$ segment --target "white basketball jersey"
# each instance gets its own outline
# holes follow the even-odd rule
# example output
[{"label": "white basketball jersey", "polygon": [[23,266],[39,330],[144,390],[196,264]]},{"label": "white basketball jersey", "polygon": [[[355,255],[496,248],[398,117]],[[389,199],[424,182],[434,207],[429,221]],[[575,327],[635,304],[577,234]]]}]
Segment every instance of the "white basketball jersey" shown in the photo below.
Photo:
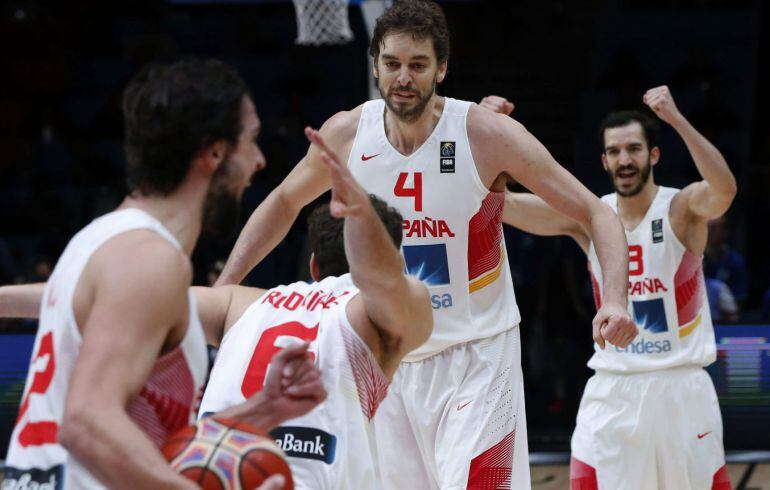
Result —
[{"label": "white basketball jersey", "polygon": [[[626,231],[629,253],[628,308],[639,329],[639,334],[627,348],[623,349],[608,344],[603,351],[595,344],[595,353],[587,365],[593,369],[620,372],[641,372],[687,365],[707,366],[716,359],[715,340],[702,269],[702,259],[686,249],[672,231],[669,216],[670,204],[678,189],[660,187],[643,220],[632,230]],[[588,256],[597,307],[601,305],[602,273],[593,243],[591,243]],[[614,193],[601,197],[617,213],[617,197]]]},{"label": "white basketball jersey", "polygon": [[[126,209],[110,213],[93,221],[71,240],[58,262],[45,288],[42,300],[39,325],[19,415],[11,438],[6,462],[4,488],[75,489],[100,489],[105,488],[58,444],[58,432],[61,422],[70,379],[82,341],[73,311],[73,297],[82,272],[94,252],[108,240],[129,230],[148,229],[162,236],[180,250],[179,242],[154,218],[139,209]],[[157,445],[163,443],[168,435],[195,420],[196,403],[207,372],[207,355],[204,336],[193,298],[190,294],[189,324],[184,339],[178,347],[158,359],[150,376],[139,394],[129,405],[127,411],[132,418]]]},{"label": "white basketball jersey", "polygon": [[404,361],[416,361],[433,355],[453,345],[492,336],[518,325],[520,317],[514,294],[507,254],[502,232],[502,216],[504,193],[489,192],[479,177],[469,144],[466,127],[466,116],[471,103],[446,97],[441,117],[432,133],[419,149],[406,158],[390,144],[385,132],[384,121],[385,102],[381,99],[366,102],[363,107],[356,136],[347,164],[357,180],[367,191],[376,195],[398,210],[404,218],[402,251],[407,272],[420,278],[430,289],[435,327],[429,340],[406,357]]},{"label": "white basketball jersey", "polygon": [[373,445],[369,422],[386,394],[389,382],[366,344],[354,331],[346,315],[346,305],[358,292],[349,275],[338,277],[329,277],[318,283],[299,282],[271,289],[249,307],[224,336],[201,405],[201,415],[205,416],[242,402],[262,388],[271,358],[283,347],[299,341],[310,341],[310,349],[320,370],[328,396],[324,402],[306,415],[286,422],[272,432],[278,445],[288,454],[296,489],[379,489],[375,471]]}]

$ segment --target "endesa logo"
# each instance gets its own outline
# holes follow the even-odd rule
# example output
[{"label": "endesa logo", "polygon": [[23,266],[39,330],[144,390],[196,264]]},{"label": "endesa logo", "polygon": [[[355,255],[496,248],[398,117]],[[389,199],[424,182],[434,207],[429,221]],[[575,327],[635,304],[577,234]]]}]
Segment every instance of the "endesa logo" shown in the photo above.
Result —
[{"label": "endesa logo", "polygon": [[416,277],[430,286],[446,285],[450,284],[450,279],[446,247],[446,244],[433,244],[431,245],[406,245],[402,246],[403,255],[405,260],[406,273]]},{"label": "endesa logo", "polygon": [[[662,298],[642,301],[632,301],[632,306],[634,321],[641,330],[651,333],[656,334],[668,332],[668,327],[665,312],[665,306]],[[615,347],[616,352],[620,352],[632,354],[657,354],[671,351],[671,343],[668,339],[660,340],[652,340],[646,339],[643,335],[639,335],[634,342],[624,349]]]},{"label": "endesa logo", "polygon": [[63,466],[59,465],[47,470],[37,469],[30,469],[20,470],[15,468],[7,467],[5,469],[4,479],[2,483],[2,490],[61,490],[63,487]]},{"label": "endesa logo", "polygon": [[313,428],[290,426],[283,426],[275,429],[270,433],[275,439],[276,444],[290,457],[294,457],[318,460],[330,465],[334,462],[336,451],[337,438],[333,435],[321,430]]}]

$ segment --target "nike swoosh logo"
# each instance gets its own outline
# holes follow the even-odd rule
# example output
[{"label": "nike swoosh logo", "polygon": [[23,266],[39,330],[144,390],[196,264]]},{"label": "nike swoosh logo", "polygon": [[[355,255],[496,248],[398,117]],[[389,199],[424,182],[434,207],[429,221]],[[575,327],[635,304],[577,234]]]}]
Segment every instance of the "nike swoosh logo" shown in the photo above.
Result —
[{"label": "nike swoosh logo", "polygon": [[365,162],[366,161],[371,159],[374,158],[380,154],[376,154],[369,156],[364,155],[366,154],[362,154],[361,159],[361,160]]},{"label": "nike swoosh logo", "polygon": [[458,404],[456,409],[458,410],[456,411],[460,411],[464,408],[473,401],[469,401],[463,404],[462,405]]},{"label": "nike swoosh logo", "polygon": [[700,439],[704,438],[706,436],[712,432],[711,431],[701,434],[697,434],[697,438]]}]

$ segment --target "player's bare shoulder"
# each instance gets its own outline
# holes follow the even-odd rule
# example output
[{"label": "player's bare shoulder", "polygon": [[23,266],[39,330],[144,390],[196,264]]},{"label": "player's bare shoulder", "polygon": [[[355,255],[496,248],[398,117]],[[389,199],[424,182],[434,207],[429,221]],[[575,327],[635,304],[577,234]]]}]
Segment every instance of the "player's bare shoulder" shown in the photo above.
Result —
[{"label": "player's bare shoulder", "polygon": [[340,157],[346,159],[351,148],[356,135],[363,107],[363,103],[350,111],[341,111],[332,116],[324,123],[320,129],[320,133],[330,147],[337,152]]},{"label": "player's bare shoulder", "polygon": [[500,172],[503,163],[509,162],[518,155],[520,145],[525,144],[525,136],[529,134],[524,126],[509,116],[491,111],[472,103],[469,109],[467,119],[467,131],[472,153],[482,180],[487,184],[495,180]]}]

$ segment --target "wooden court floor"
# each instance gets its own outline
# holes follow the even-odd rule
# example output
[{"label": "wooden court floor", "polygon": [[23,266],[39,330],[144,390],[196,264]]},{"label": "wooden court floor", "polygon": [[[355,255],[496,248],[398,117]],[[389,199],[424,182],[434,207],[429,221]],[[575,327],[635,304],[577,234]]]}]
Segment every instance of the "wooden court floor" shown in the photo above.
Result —
[{"label": "wooden court floor", "polygon": [[[545,465],[531,466],[532,490],[569,490],[569,466],[563,465],[549,466]],[[746,484],[740,488],[738,486],[745,474],[748,464],[727,464],[728,470],[733,486],[733,490],[770,490],[770,464],[761,464],[756,466],[751,476]]]}]

